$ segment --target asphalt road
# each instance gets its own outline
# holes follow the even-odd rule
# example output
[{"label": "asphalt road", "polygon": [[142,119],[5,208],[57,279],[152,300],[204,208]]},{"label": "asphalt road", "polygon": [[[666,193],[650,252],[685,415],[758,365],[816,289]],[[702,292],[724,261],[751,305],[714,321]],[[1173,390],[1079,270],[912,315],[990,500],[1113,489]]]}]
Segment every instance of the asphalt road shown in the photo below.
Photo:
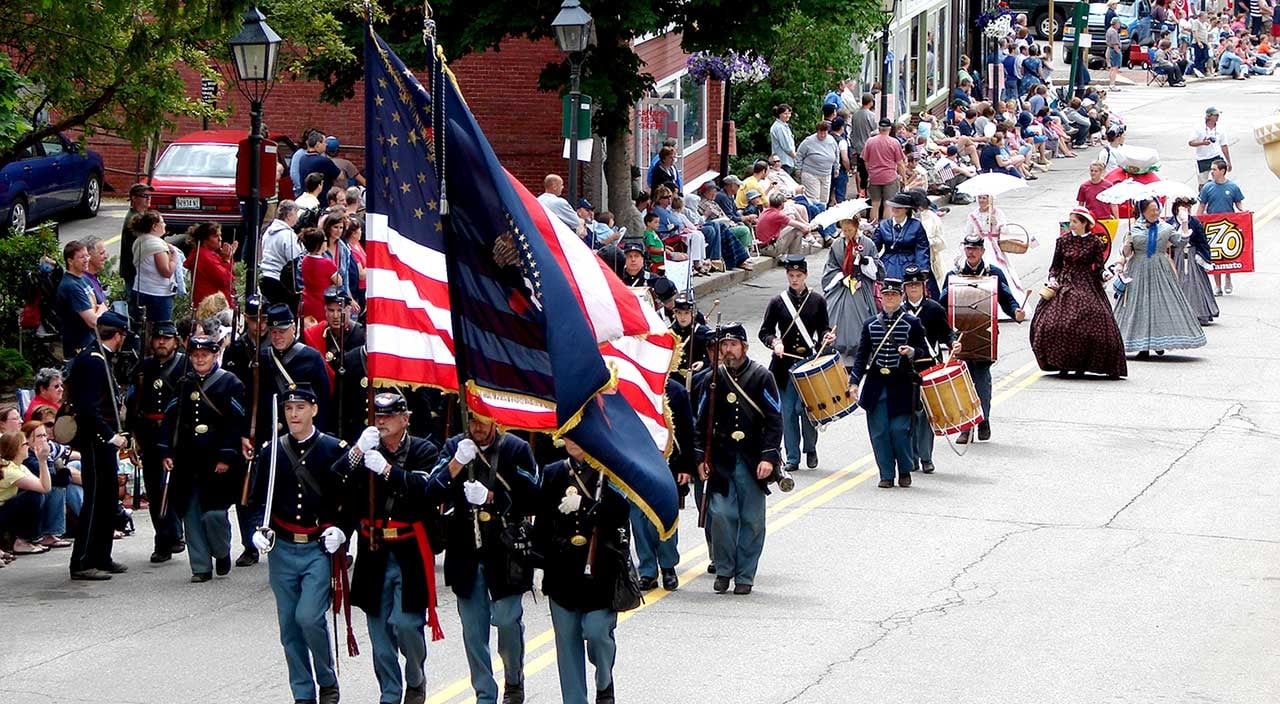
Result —
[{"label": "asphalt road", "polygon": [[[1174,702],[1273,703],[1280,699],[1280,476],[1275,469],[1280,427],[1280,316],[1270,297],[1280,282],[1280,249],[1275,240],[1280,188],[1247,131],[1252,118],[1276,103],[1277,78],[1211,82],[1183,89],[1131,88],[1113,97],[1113,105],[1130,123],[1130,143],[1159,148],[1162,178],[1195,182],[1188,136],[1208,104],[1223,110],[1223,127],[1236,130],[1235,175],[1257,217],[1257,272],[1239,276],[1204,349],[1136,362],[1125,381],[1066,380],[1040,374],[1026,345],[1027,325],[1002,325],[991,442],[974,445],[962,458],[939,446],[937,474],[919,477],[910,489],[878,490],[861,412],[838,422],[820,436],[821,468],[799,474],[796,491],[769,499],[769,536],[753,596],[715,595],[705,572],[706,552],[691,508],[684,514],[680,591],[651,593],[645,605],[621,618],[615,686],[622,701],[787,702]],[[0,702],[281,702],[290,700],[265,565],[233,571],[229,578],[192,586],[184,561],[149,566],[150,526],[139,516],[139,535],[116,543],[116,557],[132,567],[129,574],[102,585],[68,582],[65,553],[22,559],[0,572],[7,596],[0,611]],[[1093,152],[1059,163],[1033,187],[1001,202],[1011,219],[1027,226],[1043,244],[1015,261],[1028,286],[1042,282],[1056,232]],[[429,647],[428,682],[431,703],[468,701],[470,692],[452,596],[440,598],[446,639]],[[559,701],[549,619],[544,601],[525,598],[527,692],[530,703]],[[766,299],[784,286],[780,270],[721,294],[723,316],[757,328]],[[343,701],[377,701],[365,627],[356,619],[363,655],[342,661]],[[945,218],[950,242],[958,242],[962,220],[959,211]]]}]

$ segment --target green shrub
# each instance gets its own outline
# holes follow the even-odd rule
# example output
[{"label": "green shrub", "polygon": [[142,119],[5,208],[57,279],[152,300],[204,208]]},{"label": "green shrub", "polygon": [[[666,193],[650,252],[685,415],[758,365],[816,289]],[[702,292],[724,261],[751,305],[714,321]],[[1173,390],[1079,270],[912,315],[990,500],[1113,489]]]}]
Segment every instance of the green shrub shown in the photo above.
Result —
[{"label": "green shrub", "polygon": [[19,333],[18,317],[24,303],[23,296],[27,290],[30,275],[39,265],[42,257],[59,257],[58,241],[52,227],[46,225],[31,233],[14,233],[7,237],[0,238],[0,347],[16,347]]},{"label": "green shrub", "polygon": [[9,348],[0,348],[0,389],[9,390],[22,386],[27,386],[32,383],[33,371],[31,366],[17,349]]}]

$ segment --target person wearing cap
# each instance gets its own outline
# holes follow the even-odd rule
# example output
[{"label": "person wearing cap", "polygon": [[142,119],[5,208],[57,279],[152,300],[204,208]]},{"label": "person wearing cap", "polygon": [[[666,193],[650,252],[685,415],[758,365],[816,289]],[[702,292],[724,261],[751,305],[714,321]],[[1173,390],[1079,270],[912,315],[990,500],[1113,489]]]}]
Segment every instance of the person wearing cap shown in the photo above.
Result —
[{"label": "person wearing cap", "polygon": [[623,270],[619,277],[625,285],[632,288],[649,286],[656,277],[646,267],[646,246],[641,242],[632,240],[625,243],[622,247],[624,258]]},{"label": "person wearing cap", "polygon": [[650,280],[649,287],[654,299],[655,308],[664,322],[670,325],[674,316],[675,301],[679,292],[674,283],[664,276],[656,276]]},{"label": "person wearing cap", "polygon": [[1124,344],[1103,285],[1108,243],[1093,230],[1095,222],[1093,215],[1085,208],[1075,208],[1069,214],[1068,233],[1057,238],[1046,285],[1054,292],[1047,298],[1042,294],[1030,327],[1030,344],[1040,369],[1065,375],[1070,371],[1082,376],[1086,371],[1116,379],[1128,375]]},{"label": "person wearing cap", "polygon": [[[1121,20],[1113,14],[1110,21],[1106,23],[1105,42],[1107,56],[1108,78],[1108,91],[1117,93],[1116,78],[1124,60],[1123,48],[1120,37]],[[1114,13],[1114,8],[1109,8],[1108,12]]]},{"label": "person wearing cap", "polygon": [[434,555],[443,549],[442,526],[437,504],[427,501],[428,477],[438,460],[439,448],[427,438],[409,434],[411,416],[406,398],[397,391],[378,393],[373,398],[374,425],[364,428],[337,470],[344,475],[344,526],[357,534],[357,556],[351,586],[351,603],[365,612],[372,651],[373,666],[384,703],[422,704],[426,697],[424,665],[427,653],[425,629],[430,624],[434,641],[444,637],[436,613]]},{"label": "person wearing cap", "polygon": [[67,386],[76,424],[76,434],[71,444],[81,452],[81,475],[84,492],[84,502],[80,513],[70,558],[70,573],[73,580],[101,581],[126,572],[128,568],[112,559],[115,518],[118,507],[117,489],[118,451],[127,445],[128,439],[119,432],[119,420],[123,417],[119,386],[112,367],[129,331],[128,318],[108,309],[96,319],[96,340],[79,351],[71,363]]},{"label": "person wearing cap", "polygon": [[[902,307],[906,313],[916,317],[924,328],[929,356],[915,361],[918,373],[945,360],[944,350],[949,350],[954,343],[953,332],[948,320],[946,310],[935,300],[929,297],[927,287],[931,276],[913,264],[905,268],[903,285],[904,299]],[[914,406],[912,421],[913,448],[917,459],[916,467],[926,475],[935,472],[933,460],[934,434],[922,402]]]},{"label": "person wearing cap", "polygon": [[887,214],[882,211],[882,205],[898,192],[905,167],[905,160],[901,143],[892,134],[893,124],[891,120],[884,118],[878,122],[878,134],[867,139],[861,155],[867,166],[868,178],[867,195],[871,205],[871,213],[870,217],[873,221],[885,218]]},{"label": "person wearing cap", "polygon": [[164,472],[160,456],[152,450],[168,442],[162,428],[166,410],[177,394],[179,382],[190,370],[187,355],[180,351],[177,329],[172,321],[148,322],[150,330],[148,344],[150,354],[140,362],[133,375],[133,384],[129,397],[128,425],[140,448],[144,481],[150,492],[148,506],[155,534],[150,563],[157,564],[168,561],[171,555],[185,551],[180,509],[161,514],[160,487],[164,486]]},{"label": "person wearing cap", "polygon": [[[316,399],[315,424],[323,428],[332,410],[328,371],[321,353],[297,340],[296,328],[297,322],[291,309],[281,304],[274,304],[267,309],[267,345],[263,346],[259,359],[260,393],[263,400],[259,405],[256,426],[259,441],[271,436],[271,403],[265,401],[275,394],[283,394],[292,385],[308,383]],[[273,432],[277,433],[285,429],[280,427]]]},{"label": "person wearing cap", "polygon": [[[984,259],[986,239],[980,235],[970,234],[963,238],[964,258],[953,271],[948,273],[944,281],[939,301],[944,308],[948,308],[948,296],[950,283],[953,277],[996,277],[997,304],[1008,317],[1020,323],[1025,319],[1025,313],[1011,290],[1006,275],[999,267],[990,264]],[[990,411],[992,394],[991,368],[994,362],[987,360],[965,359],[982,406],[984,420],[978,425],[978,440],[987,441],[991,435]],[[971,439],[972,431],[964,431],[957,439],[957,444],[967,444]],[[959,354],[963,341],[961,337],[953,347],[953,352]],[[996,325],[998,321],[992,320],[992,326]]]},{"label": "person wearing cap", "polygon": [[[831,197],[831,203],[838,203],[847,199],[848,187],[851,174],[856,165],[850,146],[849,138],[845,118],[838,115],[831,123],[830,137],[834,140],[839,160],[832,182]],[[857,186],[855,181],[855,191]]]},{"label": "person wearing cap", "polygon": [[498,687],[494,677],[490,645],[491,629],[498,629],[498,652],[504,668],[503,704],[522,704],[524,700],[524,636],[522,594],[532,589],[532,576],[527,549],[531,532],[526,519],[537,512],[542,476],[529,444],[515,435],[503,432],[491,421],[473,414],[468,418],[466,431],[446,440],[429,480],[429,502],[450,504],[453,509],[446,519],[447,548],[444,565],[445,579],[455,594],[462,627],[462,638],[477,702],[492,704],[498,701]]},{"label": "person wearing cap", "polygon": [[884,310],[864,324],[850,376],[851,390],[866,413],[869,435],[880,477],[879,488],[892,488],[896,477],[900,487],[911,486],[911,473],[916,467],[916,455],[912,432],[912,420],[917,398],[914,361],[930,358],[925,329],[916,317],[906,312],[903,306],[904,291],[902,279],[885,278],[881,288]]},{"label": "person wearing cap", "polygon": [[766,501],[769,480],[782,470],[778,448],[782,439],[782,418],[779,393],[772,373],[747,356],[748,342],[746,328],[739,322],[718,329],[715,339],[718,363],[695,376],[691,398],[695,414],[694,455],[699,460],[698,473],[707,486],[711,553],[716,576],[712,589],[719,594],[727,592],[732,579],[735,595],[751,594],[766,535]]},{"label": "person wearing cap", "polygon": [[707,363],[707,348],[710,332],[701,313],[697,311],[695,302],[691,295],[680,293],[674,299],[672,318],[670,328],[678,337],[677,347],[681,350],[676,371],[683,379],[686,385],[691,381],[693,373],[701,370]]},{"label": "person wearing cap", "polygon": [[911,216],[915,206],[915,200],[907,193],[895,193],[887,202],[890,215],[879,222],[871,238],[876,247],[885,268],[886,276],[901,280],[906,265],[914,264],[924,271],[931,271],[930,244],[928,236],[919,220]]},{"label": "person wearing cap", "polygon": [[[631,502],[630,516],[637,557],[636,565],[639,577],[639,585],[642,592],[657,588],[660,573],[662,588],[667,591],[674,591],[680,587],[676,567],[680,561],[678,531],[674,531],[666,540],[661,539],[657,529],[639,504]],[[694,454],[694,424],[688,389],[677,376],[670,375],[665,384],[665,394],[670,420],[671,446],[667,461],[682,501],[689,491],[692,479],[696,471],[697,459]]]},{"label": "person wearing cap", "polygon": [[[597,704],[615,704],[613,672],[617,649],[615,633],[617,614],[613,609],[613,588],[621,570],[628,567],[630,551],[628,502],[622,491],[588,463],[580,447],[567,437],[564,442],[568,458],[547,464],[538,501],[534,538],[538,553],[542,555],[542,591],[549,598],[562,702],[577,704],[588,704],[588,689],[594,689]],[[586,665],[587,659],[596,668],[589,688]],[[587,575],[587,561],[592,554],[595,558]]]},{"label": "person wearing cap", "polygon": [[[225,577],[231,570],[231,529],[227,511],[231,504],[238,500],[244,471],[242,448],[248,437],[248,412],[245,402],[245,388],[236,376],[217,365],[219,343],[211,337],[193,336],[188,344],[189,369],[177,382],[175,392],[165,410],[157,451],[168,480],[169,512],[182,517],[193,583],[209,582],[214,574]],[[153,502],[161,498],[153,495]]]},{"label": "person wearing cap", "polygon": [[1203,187],[1211,177],[1211,168],[1216,158],[1226,161],[1229,171],[1231,167],[1230,153],[1228,143],[1229,136],[1218,127],[1220,112],[1216,107],[1210,107],[1205,110],[1204,123],[1197,126],[1187,145],[1194,147],[1199,186]]},{"label": "person wearing cap", "polygon": [[335,136],[327,136],[325,140],[325,153],[339,169],[340,175],[335,179],[334,184],[345,189],[351,186],[365,187],[367,181],[352,161],[338,155],[341,147],[340,140]]},{"label": "person wearing cap", "polygon": [[[267,323],[266,309],[268,305],[260,294],[251,293],[246,296],[242,315],[243,329],[223,352],[222,368],[236,375],[246,390],[246,406],[252,419],[259,418],[261,406],[270,402],[269,395],[264,397],[257,383],[262,371],[260,364],[262,350],[270,344],[266,339]],[[238,567],[247,567],[257,563],[260,557],[252,544],[252,536],[261,519],[250,507],[238,506],[236,510],[237,525],[243,551],[234,564]],[[259,430],[256,421],[250,425],[249,440],[244,449],[251,458],[253,448],[259,445],[258,438],[266,437],[267,429]]]},{"label": "person wearing cap", "polygon": [[120,237],[120,250],[122,254],[119,258],[118,269],[125,286],[125,290],[130,293],[133,289],[136,273],[136,267],[133,261],[131,254],[136,236],[132,228],[133,220],[150,208],[153,189],[148,183],[136,183],[129,188],[129,209],[124,217]]},{"label": "person wearing cap", "polygon": [[300,180],[295,180],[295,199],[303,194],[298,189],[311,173],[321,173],[322,181],[319,193],[327,193],[342,172],[336,163],[325,153],[327,135],[318,131],[313,131],[306,138],[307,152],[301,155],[298,174]]},{"label": "person wearing cap", "polygon": [[861,217],[854,215],[837,223],[841,235],[831,243],[821,277],[822,291],[827,303],[829,319],[836,334],[836,340],[830,347],[840,354],[845,365],[851,364],[856,354],[862,328],[866,320],[876,315],[878,310],[874,285],[884,277],[884,267],[878,256],[874,242],[861,231]]},{"label": "person wearing cap", "polygon": [[[365,345],[365,327],[351,318],[350,308],[351,300],[347,292],[335,286],[324,290],[325,319],[306,328],[303,333],[304,343],[321,354],[325,360],[330,382],[330,392],[335,400],[341,397],[341,387],[345,382],[345,363],[344,356],[347,350]],[[340,427],[344,420],[345,408],[329,415],[326,431],[346,438]]]},{"label": "person wearing cap", "polygon": [[[334,469],[347,461],[347,443],[317,430],[315,421],[320,412],[317,390],[306,382],[290,384],[278,392],[281,419],[288,431],[263,442],[255,458],[260,466],[255,482],[264,494],[269,485],[274,485],[270,515],[265,516],[260,529],[253,534],[253,544],[259,552],[271,551],[267,576],[276,604],[281,644],[284,650],[292,696],[296,702],[317,702],[321,704],[338,704],[340,696],[331,637],[325,616],[334,599],[331,584],[336,559],[344,572],[346,535],[341,526],[340,498],[344,495],[342,474]],[[274,483],[268,474],[274,467]]]},{"label": "person wearing cap", "polygon": [[762,343],[772,350],[769,369],[781,394],[781,414],[786,471],[796,471],[799,465],[802,439],[807,468],[817,468],[817,429],[810,420],[790,374],[791,368],[816,354],[819,348],[824,348],[835,342],[836,337],[831,331],[826,300],[821,293],[807,286],[807,260],[801,255],[790,255],[783,260],[788,282],[788,289],[773,297],[767,306],[758,336]]},{"label": "person wearing cap", "polygon": [[[726,216],[736,224],[751,227],[755,225],[758,215],[744,212],[736,203],[737,195],[742,188],[742,181],[736,176],[731,174],[723,178],[721,191],[715,195],[715,202]],[[748,230],[747,236],[743,243],[744,247],[750,245],[750,234]],[[742,239],[741,231],[736,229],[733,231]]]}]

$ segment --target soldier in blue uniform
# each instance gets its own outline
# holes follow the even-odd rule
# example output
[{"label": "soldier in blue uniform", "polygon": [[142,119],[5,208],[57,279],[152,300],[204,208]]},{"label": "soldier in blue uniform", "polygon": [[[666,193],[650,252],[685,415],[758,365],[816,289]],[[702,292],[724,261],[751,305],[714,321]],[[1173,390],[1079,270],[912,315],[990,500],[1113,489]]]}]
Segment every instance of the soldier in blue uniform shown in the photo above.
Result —
[{"label": "soldier in blue uniform", "polygon": [[128,441],[120,432],[120,389],[116,382],[113,369],[116,355],[124,344],[128,330],[128,319],[112,311],[106,311],[96,321],[96,344],[86,345],[72,360],[67,381],[69,397],[75,411],[76,433],[72,446],[81,452],[81,474],[84,492],[84,501],[78,522],[70,560],[71,579],[97,581],[112,579],[112,575],[127,572],[126,566],[113,560],[112,549],[118,503],[117,491],[118,452]]},{"label": "soldier in blue uniform", "polygon": [[924,329],[919,320],[903,308],[903,281],[887,277],[882,283],[883,311],[865,322],[851,373],[851,387],[860,405],[866,412],[869,435],[880,476],[879,488],[892,488],[896,475],[900,487],[909,487],[916,460],[912,430],[912,417],[919,399],[913,361],[929,357]]},{"label": "soldier in blue uniform", "polygon": [[[617,648],[614,634],[618,616],[612,605],[615,584],[620,570],[629,569],[628,500],[598,471],[586,463],[580,446],[566,438],[564,447],[570,459],[554,462],[545,467],[535,526],[535,540],[544,573],[542,588],[550,603],[562,700],[565,704],[589,704],[585,659],[595,667],[595,704],[615,704],[613,672]],[[592,555],[590,574],[585,568]]]},{"label": "soldier in blue uniform", "polygon": [[244,329],[228,347],[223,354],[222,368],[235,374],[247,390],[252,388],[252,364],[259,356],[262,347],[268,344],[265,338],[267,326],[265,304],[259,294],[250,294],[245,300],[243,313]]},{"label": "soldier in blue uniform", "polygon": [[821,293],[806,286],[807,262],[803,255],[790,255],[784,261],[789,288],[769,301],[759,333],[759,339],[773,351],[769,366],[782,399],[781,409],[786,471],[798,470],[802,443],[808,469],[814,469],[818,466],[817,429],[809,418],[790,374],[791,368],[816,354],[819,347],[833,343],[836,338],[830,327],[826,302]]},{"label": "soldier in blue uniform", "polygon": [[499,692],[493,674],[489,642],[491,626],[498,630],[498,650],[506,672],[502,704],[521,704],[524,700],[524,636],[522,594],[532,588],[532,572],[524,552],[530,540],[527,518],[535,512],[541,473],[528,443],[512,434],[502,432],[491,422],[472,415],[466,431],[447,440],[429,482],[429,500],[435,503],[449,503],[452,508],[446,519],[447,550],[444,567],[446,582],[456,594],[472,685],[478,704],[495,704]]},{"label": "soldier in blue uniform", "polygon": [[[292,309],[282,304],[274,304],[267,311],[267,345],[263,346],[260,359],[260,393],[264,399],[278,393],[282,398],[291,385],[309,384],[317,400],[316,426],[324,429],[328,415],[332,412],[329,377],[324,358],[320,353],[297,340],[296,321]],[[257,429],[260,436],[266,438],[264,431],[269,432],[271,415],[270,403],[259,403]],[[282,432],[284,428],[276,428],[276,433]]]},{"label": "soldier in blue uniform", "polygon": [[[634,536],[641,589],[647,591],[657,588],[659,568],[663,588],[668,591],[675,591],[680,583],[675,569],[679,561],[678,530],[665,540],[660,540],[658,530],[639,506],[633,503],[631,510],[632,532]],[[682,497],[687,494],[697,463],[694,453],[694,424],[688,390],[675,376],[668,376],[665,392],[671,417],[672,448],[668,458],[669,467]]]},{"label": "soldier in blue uniform", "polygon": [[[696,408],[695,457],[700,458],[699,473],[707,484],[712,535],[712,552],[716,575],[713,587],[717,593],[726,593],[731,579],[735,582],[734,593],[744,595],[751,593],[765,538],[766,524],[765,497],[768,493],[767,483],[781,464],[778,449],[783,434],[779,396],[773,375],[761,365],[747,358],[747,334],[740,322],[721,328],[717,339],[719,366],[696,379],[693,395]],[[711,464],[704,462],[708,425],[711,429]],[[714,418],[711,405],[711,381],[715,378]]]},{"label": "soldier in blue uniform", "polygon": [[639,241],[631,241],[624,244],[622,248],[625,258],[623,270],[619,275],[624,284],[630,287],[650,287],[658,277],[650,272],[646,266],[646,247]]},{"label": "soldier in blue uniform", "polygon": [[[250,424],[248,441],[244,448],[243,456],[246,461],[252,460],[254,448],[259,445],[258,438],[269,432],[265,428],[260,431],[255,421],[263,404],[261,387],[257,385],[262,369],[260,365],[262,350],[269,345],[266,339],[267,322],[265,304],[260,294],[252,294],[246,297],[244,308],[244,330],[224,352],[222,368],[236,375],[245,389],[245,407],[249,413]],[[243,551],[234,564],[238,567],[247,567],[258,563],[259,555],[252,543],[252,537],[261,521],[260,499],[251,493],[248,499],[250,504],[236,508],[237,526]]]},{"label": "soldier in blue uniform", "polygon": [[144,482],[150,493],[148,509],[156,532],[150,562],[154,565],[168,561],[172,554],[183,552],[186,548],[182,538],[183,534],[180,514],[174,510],[165,515],[161,514],[161,491],[164,484],[164,470],[158,449],[165,437],[161,429],[165,416],[165,411],[175,396],[177,383],[188,369],[186,355],[178,349],[177,329],[172,321],[160,321],[151,325],[150,355],[142,360],[133,376],[135,382],[131,391],[129,425],[140,447]]},{"label": "soldier in blue uniform", "polygon": [[[947,306],[950,282],[953,275],[976,277],[994,276],[997,280],[997,302],[1004,313],[1019,323],[1025,319],[1025,313],[1014,296],[1004,272],[998,267],[987,264],[983,259],[986,239],[974,233],[963,238],[964,260],[960,266],[946,275],[939,301],[945,310]],[[965,359],[982,406],[983,419],[978,426],[977,440],[988,441],[991,436],[990,413],[992,394],[992,384],[991,369],[993,361]],[[956,444],[968,444],[972,437],[972,431],[966,430],[957,437]],[[953,346],[953,352],[957,354],[961,351],[962,339]],[[994,326],[998,321],[992,320]]]},{"label": "soldier in blue uniform", "polygon": [[[411,704],[422,704],[426,697],[424,664],[428,652],[424,628],[430,623],[434,640],[443,637],[435,609],[434,554],[442,549],[437,505],[427,500],[427,484],[440,452],[432,441],[409,434],[410,414],[406,399],[398,392],[380,393],[374,397],[375,426],[365,428],[347,455],[344,525],[358,531],[358,547],[352,587],[352,603],[365,612],[373,653],[372,658],[383,704]],[[374,487],[373,516],[367,510],[370,482]],[[404,655],[403,671],[399,656]]]},{"label": "soldier in blue uniform", "polygon": [[189,341],[190,372],[179,381],[176,395],[167,409],[158,449],[165,471],[170,473],[170,512],[180,513],[185,527],[193,582],[209,582],[215,570],[219,577],[227,575],[231,568],[231,530],[227,511],[239,493],[243,473],[242,442],[248,435],[248,413],[244,405],[245,388],[234,374],[218,367],[217,360],[218,343],[213,338],[196,336]]},{"label": "soldier in blue uniform", "polygon": [[[256,459],[266,469],[274,452],[276,456],[272,509],[263,529],[255,533],[252,541],[259,551],[272,551],[268,564],[270,585],[276,600],[279,628],[295,704],[317,704],[316,691],[319,687],[319,704],[338,704],[339,691],[326,612],[332,601],[331,577],[334,573],[331,556],[343,546],[347,536],[338,526],[342,476],[333,467],[347,461],[347,443],[317,430],[318,396],[308,384],[296,384],[279,394],[287,433],[264,443]],[[272,482],[264,470],[257,476],[264,487]]]},{"label": "soldier in blue uniform", "polygon": [[673,319],[670,328],[679,338],[680,359],[676,370],[684,384],[688,386],[694,373],[706,366],[708,360],[707,347],[710,340],[710,332],[701,313],[697,311],[694,299],[682,293],[677,295],[674,305]]},{"label": "soldier in blue uniform", "polygon": [[[953,345],[953,332],[948,322],[946,311],[938,302],[928,297],[926,289],[930,275],[912,263],[905,268],[904,288],[905,298],[903,306],[906,312],[917,317],[924,328],[930,357],[916,361],[917,372],[922,371],[943,361],[943,352]],[[917,467],[926,475],[936,470],[933,462],[934,434],[922,402],[913,413],[913,438],[918,460]]]},{"label": "soldier in blue uniform", "polygon": [[303,333],[303,343],[322,354],[329,375],[333,410],[328,415],[328,423],[324,430],[346,439],[355,437],[344,434],[343,430],[361,431],[359,426],[351,427],[349,423],[344,423],[345,418],[358,419],[364,414],[346,414],[346,408],[364,408],[367,404],[362,402],[353,407],[346,406],[347,388],[355,374],[349,374],[346,365],[346,352],[363,346],[365,342],[365,328],[350,317],[351,297],[344,289],[334,286],[324,291],[325,319],[305,329]]}]

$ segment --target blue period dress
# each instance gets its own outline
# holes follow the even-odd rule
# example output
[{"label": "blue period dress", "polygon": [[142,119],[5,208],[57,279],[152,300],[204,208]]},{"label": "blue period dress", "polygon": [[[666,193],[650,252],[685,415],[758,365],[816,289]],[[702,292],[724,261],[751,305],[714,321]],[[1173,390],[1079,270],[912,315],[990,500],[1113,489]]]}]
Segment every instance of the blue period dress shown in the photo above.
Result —
[{"label": "blue period dress", "polygon": [[[1201,326],[1192,312],[1182,288],[1175,276],[1173,264],[1168,255],[1171,242],[1182,239],[1167,223],[1159,222],[1153,225],[1138,219],[1130,235],[1133,253],[1126,266],[1126,272],[1131,279],[1115,308],[1116,321],[1124,341],[1126,354],[1153,350],[1189,349],[1205,346],[1206,339]],[[1149,252],[1148,240],[1153,226],[1156,246]]]}]

